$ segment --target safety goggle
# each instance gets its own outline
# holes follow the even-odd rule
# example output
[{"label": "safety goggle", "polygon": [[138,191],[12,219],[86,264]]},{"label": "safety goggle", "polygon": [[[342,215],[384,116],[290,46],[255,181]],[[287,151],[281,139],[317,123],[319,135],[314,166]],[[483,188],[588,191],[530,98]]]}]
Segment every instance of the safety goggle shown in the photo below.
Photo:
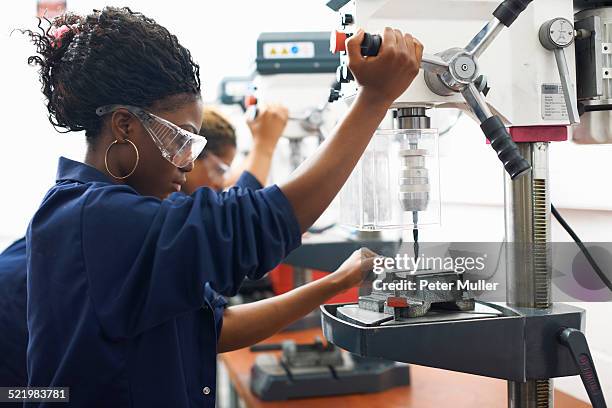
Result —
[{"label": "safety goggle", "polygon": [[230,171],[230,166],[224,163],[221,158],[220,158],[214,154],[204,150],[201,156],[204,160],[205,165],[211,178],[222,178]]},{"label": "safety goggle", "polygon": [[141,108],[128,105],[120,105],[108,105],[97,108],[95,113],[99,116],[114,112],[120,109],[124,109],[131,113],[138,118],[157,146],[162,154],[162,156],[175,166],[181,168],[188,166],[198,157],[204,148],[207,142],[206,138],[183,129],[170,122],[151,113]]}]

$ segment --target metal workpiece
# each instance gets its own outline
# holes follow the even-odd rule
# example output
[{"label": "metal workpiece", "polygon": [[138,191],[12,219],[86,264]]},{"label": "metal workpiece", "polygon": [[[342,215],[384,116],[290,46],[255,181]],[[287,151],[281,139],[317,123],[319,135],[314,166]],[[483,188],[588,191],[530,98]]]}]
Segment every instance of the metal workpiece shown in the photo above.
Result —
[{"label": "metal workpiece", "polygon": [[555,377],[577,375],[579,371],[569,350],[558,342],[558,334],[564,328],[584,329],[584,310],[569,305],[557,304],[546,310],[512,307],[506,304],[476,302],[475,312],[447,311],[398,322],[382,318],[380,322],[375,322],[376,313],[367,311],[372,323],[367,324],[356,321],[349,321],[339,315],[339,309],[351,307],[361,310],[354,304],[321,306],[323,333],[328,340],[340,347],[358,355],[416,364],[525,383],[532,380],[544,380]]},{"label": "metal workpiece", "polygon": [[[380,281],[384,284],[397,283],[402,283],[406,286],[411,285],[415,289],[405,290],[373,290],[371,294],[359,297],[358,307],[361,309],[393,316],[396,321],[425,316],[433,306],[447,310],[472,311],[475,305],[473,294],[467,289],[457,287],[456,282],[463,282],[463,276],[453,271],[448,271],[433,273],[412,273],[408,271],[388,271]],[[453,286],[451,290],[430,290],[425,287],[429,284],[435,284]],[[342,308],[338,311],[342,314]]]}]

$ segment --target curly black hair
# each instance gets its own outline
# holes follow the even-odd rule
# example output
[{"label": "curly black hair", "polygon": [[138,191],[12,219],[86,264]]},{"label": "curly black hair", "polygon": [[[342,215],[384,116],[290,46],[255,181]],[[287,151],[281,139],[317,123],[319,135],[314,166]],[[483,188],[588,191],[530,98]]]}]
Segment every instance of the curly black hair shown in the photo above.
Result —
[{"label": "curly black hair", "polygon": [[84,17],[69,12],[52,20],[39,20],[37,31],[23,30],[29,36],[36,47],[37,54],[28,58],[29,65],[38,65],[43,92],[47,100],[47,107],[50,121],[58,131],[68,132],[85,130],[88,140],[99,134],[102,124],[101,118],[96,115],[96,108],[110,104],[126,104],[147,108],[171,96],[178,96],[195,99],[200,97],[199,65],[194,62],[190,53],[168,30],[151,19],[128,8],[106,7]]}]

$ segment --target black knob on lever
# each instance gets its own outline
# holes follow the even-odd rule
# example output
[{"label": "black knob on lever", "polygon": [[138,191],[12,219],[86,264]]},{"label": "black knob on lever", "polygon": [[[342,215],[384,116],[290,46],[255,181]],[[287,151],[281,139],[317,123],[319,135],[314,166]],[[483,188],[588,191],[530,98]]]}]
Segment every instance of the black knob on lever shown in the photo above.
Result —
[{"label": "black knob on lever", "polygon": [[559,339],[562,344],[568,347],[580,372],[580,376],[584,385],[593,408],[605,408],[607,407],[603,393],[586,339],[584,335],[581,331],[571,328],[565,328],[559,335]]},{"label": "black knob on lever", "polygon": [[496,116],[492,116],[485,120],[481,125],[481,129],[491,144],[491,146],[496,152],[505,169],[512,179],[514,179],[526,173],[531,170],[531,165],[523,157],[506,129],[502,121]]},{"label": "black knob on lever", "polygon": [[361,49],[361,54],[364,56],[376,56],[380,49],[382,42],[382,38],[379,34],[374,34],[364,33],[364,37],[360,47]]},{"label": "black knob on lever", "polygon": [[533,0],[505,0],[497,7],[493,14],[497,19],[507,27],[509,27],[526,8]]}]

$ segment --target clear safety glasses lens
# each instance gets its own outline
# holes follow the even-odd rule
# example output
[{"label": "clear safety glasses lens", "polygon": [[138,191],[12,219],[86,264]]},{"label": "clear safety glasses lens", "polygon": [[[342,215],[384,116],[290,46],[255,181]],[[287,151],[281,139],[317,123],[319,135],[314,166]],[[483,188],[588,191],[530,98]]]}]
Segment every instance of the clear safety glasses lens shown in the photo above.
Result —
[{"label": "clear safety glasses lens", "polygon": [[214,154],[204,150],[203,154],[204,162],[208,170],[210,177],[223,177],[230,171],[230,166],[224,163],[221,158],[220,158]]},{"label": "clear safety glasses lens", "polygon": [[191,164],[200,154],[204,148],[207,142],[205,137],[189,132],[164,119],[157,116],[141,108],[127,105],[108,105],[96,109],[97,116],[102,116],[120,109],[125,109],[136,116],[141,122],[161,152],[163,157],[177,167],[182,168]]}]

